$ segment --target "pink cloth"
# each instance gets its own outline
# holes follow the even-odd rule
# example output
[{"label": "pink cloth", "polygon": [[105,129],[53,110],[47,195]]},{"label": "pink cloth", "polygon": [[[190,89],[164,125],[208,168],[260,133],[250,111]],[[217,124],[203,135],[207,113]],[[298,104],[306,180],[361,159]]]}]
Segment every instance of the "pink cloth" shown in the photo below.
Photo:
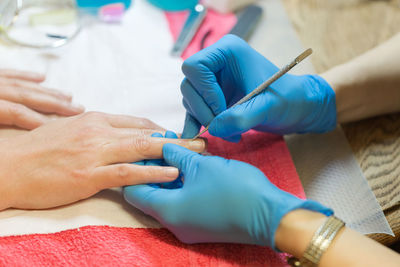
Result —
[{"label": "pink cloth", "polygon": [[[201,41],[204,35],[209,31],[211,31],[205,43],[205,47],[212,45],[214,43],[229,32],[237,22],[237,17],[233,14],[221,14],[216,12],[212,10],[209,10],[204,21],[203,22],[192,41],[184,52],[181,58],[185,59],[192,55],[200,50]],[[177,39],[182,28],[185,22],[188,15],[188,11],[184,11],[180,12],[166,12],[166,17],[169,23],[169,26],[174,39],[175,40]]]}]

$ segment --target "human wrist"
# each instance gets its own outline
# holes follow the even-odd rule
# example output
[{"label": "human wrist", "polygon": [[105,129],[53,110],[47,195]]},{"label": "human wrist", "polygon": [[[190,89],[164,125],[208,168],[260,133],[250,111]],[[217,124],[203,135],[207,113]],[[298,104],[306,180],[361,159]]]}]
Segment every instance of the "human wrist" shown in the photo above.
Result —
[{"label": "human wrist", "polygon": [[334,67],[320,75],[332,88],[336,96],[336,101],[337,119],[338,123],[344,123],[358,119],[361,115],[358,113],[363,113],[362,101],[363,96],[359,93],[358,88],[363,88],[366,78],[365,73],[353,62],[349,62]]},{"label": "human wrist", "polygon": [[13,179],[10,177],[12,172],[8,171],[9,167],[9,163],[10,151],[6,148],[6,144],[2,139],[0,142],[0,151],[3,151],[2,155],[6,155],[0,158],[0,211],[12,207],[13,199],[12,201],[13,196],[12,183]]},{"label": "human wrist", "polygon": [[303,209],[298,209],[290,212],[283,217],[276,232],[275,237],[275,241],[276,247],[280,250],[288,253],[298,258],[302,257],[314,234],[317,230],[326,220],[327,216],[321,213]]}]

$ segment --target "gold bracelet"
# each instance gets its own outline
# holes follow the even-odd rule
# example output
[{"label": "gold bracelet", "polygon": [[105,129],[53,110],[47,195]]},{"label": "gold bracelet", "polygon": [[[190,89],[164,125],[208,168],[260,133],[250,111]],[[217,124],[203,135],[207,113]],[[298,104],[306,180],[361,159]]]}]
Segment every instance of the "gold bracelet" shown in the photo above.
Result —
[{"label": "gold bracelet", "polygon": [[318,265],[323,254],[327,249],[340,230],[344,227],[345,223],[341,220],[334,216],[330,216],[323,225],[320,226],[313,236],[311,241],[301,259],[300,260],[294,257],[289,257],[288,262],[291,266],[298,267],[313,267]]}]

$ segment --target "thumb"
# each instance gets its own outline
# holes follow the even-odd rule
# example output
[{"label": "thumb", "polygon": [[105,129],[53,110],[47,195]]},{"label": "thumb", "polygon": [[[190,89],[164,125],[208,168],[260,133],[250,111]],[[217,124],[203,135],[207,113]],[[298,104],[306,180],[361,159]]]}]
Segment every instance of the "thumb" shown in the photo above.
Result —
[{"label": "thumb", "polygon": [[124,197],[126,201],[143,212],[156,218],[159,218],[160,211],[162,211],[165,206],[171,205],[172,200],[176,190],[163,189],[149,185],[135,185],[133,186],[128,186],[124,187],[123,192]]},{"label": "thumb", "polygon": [[228,109],[217,116],[215,118],[210,125],[209,131],[212,135],[223,138],[235,136],[239,135],[263,123],[267,119],[269,111],[269,104],[267,92],[265,92],[257,96],[256,96],[242,104]]},{"label": "thumb", "polygon": [[186,182],[190,177],[190,171],[192,170],[192,166],[197,166],[198,161],[202,158],[202,156],[183,147],[177,145],[171,144],[165,144],[163,147],[163,155],[164,159],[168,164],[177,168],[182,172],[185,177]]}]

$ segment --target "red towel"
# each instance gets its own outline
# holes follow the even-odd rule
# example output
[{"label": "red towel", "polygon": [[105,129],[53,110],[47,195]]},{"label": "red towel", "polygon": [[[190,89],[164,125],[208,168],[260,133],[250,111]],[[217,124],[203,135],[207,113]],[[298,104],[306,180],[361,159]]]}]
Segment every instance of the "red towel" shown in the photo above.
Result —
[{"label": "red towel", "polygon": [[0,266],[7,266],[141,266],[180,266],[184,267],[193,266],[283,266],[283,261],[278,255],[263,247],[228,244],[212,244],[186,245],[180,242],[168,231],[164,229],[144,229],[122,228],[103,226],[89,226],[78,229],[65,231],[53,234],[40,234],[0,238]]}]

